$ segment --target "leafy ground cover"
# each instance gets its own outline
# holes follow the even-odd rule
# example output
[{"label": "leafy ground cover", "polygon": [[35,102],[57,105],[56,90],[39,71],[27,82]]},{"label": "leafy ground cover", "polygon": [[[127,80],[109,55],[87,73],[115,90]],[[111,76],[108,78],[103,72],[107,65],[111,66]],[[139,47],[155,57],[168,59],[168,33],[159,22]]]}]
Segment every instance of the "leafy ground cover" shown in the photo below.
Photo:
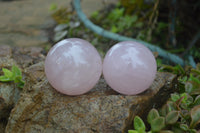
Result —
[{"label": "leafy ground cover", "polygon": [[188,66],[184,69],[180,66],[175,66],[175,67],[163,65],[159,68],[159,71],[164,71],[171,72],[175,74],[179,75],[178,80],[178,91],[174,93],[172,93],[170,98],[162,108],[158,109],[153,108],[149,112],[146,118],[147,123],[145,124],[142,119],[138,116],[135,117],[134,120],[133,124],[134,130],[129,130],[129,133],[145,133],[148,129],[148,133],[160,132],[165,133],[184,133],[182,132],[195,133],[200,132],[200,64],[198,64],[196,69],[192,68],[193,67]]}]

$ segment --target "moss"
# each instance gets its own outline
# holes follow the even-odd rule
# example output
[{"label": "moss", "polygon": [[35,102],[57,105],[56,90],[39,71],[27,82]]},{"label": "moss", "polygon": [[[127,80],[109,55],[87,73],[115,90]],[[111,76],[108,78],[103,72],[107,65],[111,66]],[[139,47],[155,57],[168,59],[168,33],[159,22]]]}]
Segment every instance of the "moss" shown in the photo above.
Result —
[{"label": "moss", "polygon": [[52,14],[53,19],[59,24],[67,23],[70,22],[70,17],[76,13],[72,11],[71,11],[67,8],[61,8],[57,10]]}]

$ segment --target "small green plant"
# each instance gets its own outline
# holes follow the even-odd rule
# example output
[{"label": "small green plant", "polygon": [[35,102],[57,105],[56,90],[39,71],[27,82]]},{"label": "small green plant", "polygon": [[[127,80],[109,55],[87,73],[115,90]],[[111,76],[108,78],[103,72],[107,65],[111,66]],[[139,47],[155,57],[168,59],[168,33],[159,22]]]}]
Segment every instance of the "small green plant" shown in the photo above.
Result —
[{"label": "small green plant", "polygon": [[145,133],[145,129],[146,129],[145,125],[142,119],[138,116],[137,115],[134,119],[134,129],[136,130],[129,130],[128,133]]},{"label": "small green plant", "polygon": [[101,20],[102,17],[106,17],[106,19],[104,21],[103,28],[104,28],[111,31],[111,32],[118,33],[126,31],[131,31],[132,28],[140,28],[144,25],[142,21],[139,21],[139,19],[137,15],[131,15],[125,14],[125,9],[121,7],[118,5],[110,12],[105,15],[107,16],[102,16],[99,12],[95,11],[92,15],[91,18],[97,21]]},{"label": "small green plant", "polygon": [[130,16],[132,15],[124,15],[124,8],[117,8],[113,10],[109,13],[107,20],[108,18],[109,23],[113,24],[112,25],[110,31],[115,33],[117,32],[121,32],[123,31],[134,27],[135,28],[141,28],[143,25],[143,23],[138,21],[138,16],[136,15]]},{"label": "small green plant", "polygon": [[[58,7],[54,4],[52,4],[51,6],[52,12],[53,10],[52,15],[53,19],[55,20],[57,24],[54,28],[53,30],[54,34],[52,38],[53,41],[56,42],[57,42],[65,38],[69,38],[75,36],[79,37],[78,36],[76,33],[80,31],[86,31],[82,29],[81,29],[80,25],[81,25],[80,21],[76,15],[75,15],[74,11],[67,8],[56,8]],[[75,34],[77,35],[74,35]]]},{"label": "small green plant", "polygon": [[55,11],[57,9],[57,5],[54,3],[52,3],[49,8],[50,11]]},{"label": "small green plant", "polygon": [[[161,106],[163,107],[159,109],[151,109],[147,116],[147,121],[150,127],[149,131],[147,131],[147,133],[158,133],[156,132],[163,133],[196,133],[200,131],[200,76],[200,64],[197,64],[197,68],[195,69],[191,67],[186,67],[185,71],[181,66],[178,65],[174,67],[172,66],[162,65],[159,71],[167,71],[179,75],[178,82],[179,80],[179,91],[171,94],[171,96],[165,105]],[[134,119],[134,125],[133,123],[134,130],[130,130],[127,132],[132,133],[146,133],[146,127],[143,121],[140,117],[136,116]]]},{"label": "small green plant", "polygon": [[5,74],[1,76],[0,77],[0,81],[3,82],[7,82],[14,81],[14,83],[16,83],[19,88],[23,88],[25,83],[22,79],[22,75],[21,71],[18,67],[14,65],[14,67],[13,65],[11,71],[5,68],[2,68],[3,73]]},{"label": "small green plant", "polygon": [[158,71],[162,72],[165,71],[173,73],[179,75],[185,75],[185,70],[179,65],[174,66],[166,65],[162,64]]}]

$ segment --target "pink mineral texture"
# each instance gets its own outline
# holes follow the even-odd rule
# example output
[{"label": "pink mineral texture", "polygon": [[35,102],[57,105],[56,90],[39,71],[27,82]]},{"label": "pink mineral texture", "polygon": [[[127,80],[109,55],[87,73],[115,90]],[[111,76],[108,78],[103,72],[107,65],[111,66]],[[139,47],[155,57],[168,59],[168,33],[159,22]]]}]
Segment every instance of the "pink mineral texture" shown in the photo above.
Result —
[{"label": "pink mineral texture", "polygon": [[83,94],[87,92],[93,88],[98,81],[101,75],[102,71],[102,63],[101,58],[96,49],[88,42],[84,40],[76,38],[69,38],[71,39],[66,39],[59,42],[50,49],[46,58],[45,63],[45,72],[48,80],[51,85],[58,91],[64,94],[71,95],[78,95]]},{"label": "pink mineral texture", "polygon": [[109,86],[116,91],[122,94],[127,95],[135,95],[140,93],[146,90],[151,85],[154,80],[157,71],[157,67],[155,59],[152,53],[148,48],[141,44],[137,42],[133,41],[125,41],[116,44],[108,51],[104,59],[103,66],[103,74],[106,81]]}]

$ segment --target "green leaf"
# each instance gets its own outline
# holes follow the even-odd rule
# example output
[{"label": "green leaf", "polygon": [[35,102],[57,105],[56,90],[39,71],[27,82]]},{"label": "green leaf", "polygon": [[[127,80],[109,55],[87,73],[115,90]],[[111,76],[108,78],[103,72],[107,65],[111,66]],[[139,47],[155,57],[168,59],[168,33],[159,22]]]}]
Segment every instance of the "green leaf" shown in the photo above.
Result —
[{"label": "green leaf", "polygon": [[162,116],[166,116],[169,111],[167,104],[165,104],[160,110],[161,117]]},{"label": "green leaf", "polygon": [[12,66],[13,79],[14,78],[18,76],[21,76],[22,74],[20,69],[16,66]]},{"label": "green leaf", "polygon": [[161,115],[161,116],[165,116],[170,112],[174,110],[177,110],[177,107],[175,106],[177,106],[175,102],[170,101],[166,101],[168,102],[162,107],[160,111]]},{"label": "green leaf", "polygon": [[14,83],[20,83],[22,79],[22,76],[16,76],[14,80]]},{"label": "green leaf", "polygon": [[0,81],[3,82],[8,82],[13,80],[5,76],[0,76]]},{"label": "green leaf", "polygon": [[159,22],[158,25],[158,29],[159,31],[163,29],[168,27],[168,23],[163,22]]},{"label": "green leaf", "polygon": [[128,133],[140,133],[138,131],[134,130],[128,130]]},{"label": "green leaf", "polygon": [[[188,106],[193,103],[194,100],[193,97],[188,94],[187,95],[187,100],[186,98],[185,102],[187,105]],[[183,100],[184,100],[184,99],[183,98]]]},{"label": "green leaf", "polygon": [[25,83],[26,82],[22,81],[16,85],[18,86],[16,87],[23,88]]},{"label": "green leaf", "polygon": [[181,65],[176,66],[178,67],[180,74],[184,75],[185,73],[185,71]]},{"label": "green leaf", "polygon": [[199,84],[200,84],[200,80],[192,75],[191,73],[190,76],[189,81],[193,81]]},{"label": "green leaf", "polygon": [[177,110],[176,104],[174,102],[170,101],[167,102],[168,112],[174,111],[172,110]]},{"label": "green leaf", "polygon": [[193,97],[186,93],[182,93],[181,96],[181,102],[180,106],[184,109],[188,109],[189,107],[190,106],[191,106],[194,100],[193,101]]},{"label": "green leaf", "polygon": [[180,128],[185,131],[187,131],[189,129],[188,125],[184,124],[180,124]]},{"label": "green leaf", "polygon": [[49,10],[52,11],[53,11],[57,9],[57,5],[53,3],[52,5],[51,3]]},{"label": "green leaf", "polygon": [[141,129],[140,129],[136,131],[138,131],[138,133],[146,133],[145,130]]},{"label": "green leaf", "polygon": [[185,71],[184,70],[180,65],[177,65],[173,67],[173,71],[175,74],[179,74],[180,76],[180,74],[184,75]]},{"label": "green leaf", "polygon": [[179,78],[179,82],[180,81],[185,83],[187,80],[187,76],[182,76],[184,77]]},{"label": "green leaf", "polygon": [[168,124],[172,124],[176,123],[179,117],[179,112],[177,111],[172,111],[168,113],[165,119],[167,125]]},{"label": "green leaf", "polygon": [[143,121],[139,116],[135,116],[134,121],[134,126],[135,130],[140,131],[140,133],[143,131],[145,131],[145,125]]},{"label": "green leaf", "polygon": [[185,133],[179,126],[175,125],[174,124],[171,128],[171,130],[175,133]]},{"label": "green leaf", "polygon": [[193,84],[190,82],[186,82],[185,85],[185,91],[190,94],[192,92],[193,88]]},{"label": "green leaf", "polygon": [[189,129],[189,132],[192,133],[200,133],[196,131],[198,130],[194,129]]},{"label": "green leaf", "polygon": [[157,57],[156,62],[158,67],[160,67],[162,63],[162,59],[158,58]]},{"label": "green leaf", "polygon": [[157,110],[155,109],[151,109],[149,113],[148,112],[147,120],[149,124],[156,118],[159,117],[159,114]]},{"label": "green leaf", "polygon": [[138,22],[134,24],[134,27],[139,28],[140,28],[144,25],[143,22]]},{"label": "green leaf", "polygon": [[19,88],[23,88],[25,83],[22,79],[22,76],[19,76],[15,77],[14,83],[17,83],[17,85]]},{"label": "green leaf", "polygon": [[128,15],[126,15],[121,19],[124,20],[126,23],[130,23],[126,25],[131,25],[132,23],[131,18],[132,20],[132,17]]},{"label": "green leaf", "polygon": [[16,66],[12,66],[12,71],[8,70],[9,69],[4,68],[1,70],[5,73],[4,74],[3,76],[0,76],[0,81],[4,82],[13,81],[15,82],[13,83],[17,83],[17,86],[21,88],[23,88],[23,87],[25,83],[22,79],[22,74],[20,69]]},{"label": "green leaf", "polygon": [[193,106],[200,105],[200,95],[198,95],[195,99],[193,103]]},{"label": "green leaf", "polygon": [[117,8],[115,9],[108,15],[108,19],[113,22],[117,22],[121,17],[123,17],[124,12],[124,8]]},{"label": "green leaf", "polygon": [[138,20],[138,16],[137,15],[133,15],[131,19],[131,20],[133,23],[137,21]]},{"label": "green leaf", "polygon": [[118,32],[118,28],[117,27],[113,25],[111,28],[111,32],[115,33]]},{"label": "green leaf", "polygon": [[151,123],[151,130],[154,132],[158,132],[163,128],[165,127],[165,118],[163,117],[158,117],[154,119]]},{"label": "green leaf", "polygon": [[172,95],[171,93],[171,98],[173,102],[175,102],[180,99],[180,96],[177,94],[173,93]]},{"label": "green leaf", "polygon": [[174,67],[167,65],[162,65],[162,67],[160,69],[161,73],[162,71],[173,72],[174,68]]},{"label": "green leaf", "polygon": [[100,14],[99,13],[98,11],[94,11],[91,15],[92,18],[98,18],[96,17]]},{"label": "green leaf", "polygon": [[193,73],[199,75],[200,75],[200,70],[195,69],[191,69],[191,73]]},{"label": "green leaf", "polygon": [[5,68],[2,68],[3,74],[4,72],[5,77],[9,77],[8,78],[12,79],[13,75],[13,73],[9,70]]},{"label": "green leaf", "polygon": [[124,12],[125,9],[123,8],[116,8],[114,11],[116,16],[117,15],[119,17],[123,16]]},{"label": "green leaf", "polygon": [[190,114],[190,115],[192,119],[191,123],[190,124],[190,128],[195,128],[195,127],[199,122],[200,124],[200,105],[199,105],[195,106],[195,107],[191,109]]},{"label": "green leaf", "polygon": [[188,97],[187,93],[183,93],[179,96],[182,97],[184,97],[182,100],[183,103],[187,103],[186,102],[188,98]]},{"label": "green leaf", "polygon": [[183,68],[179,65],[173,67],[173,66],[166,65],[162,65],[162,68],[160,68],[160,71],[166,71],[171,72],[175,74],[180,74],[178,75],[182,74],[182,76],[185,72]]}]

